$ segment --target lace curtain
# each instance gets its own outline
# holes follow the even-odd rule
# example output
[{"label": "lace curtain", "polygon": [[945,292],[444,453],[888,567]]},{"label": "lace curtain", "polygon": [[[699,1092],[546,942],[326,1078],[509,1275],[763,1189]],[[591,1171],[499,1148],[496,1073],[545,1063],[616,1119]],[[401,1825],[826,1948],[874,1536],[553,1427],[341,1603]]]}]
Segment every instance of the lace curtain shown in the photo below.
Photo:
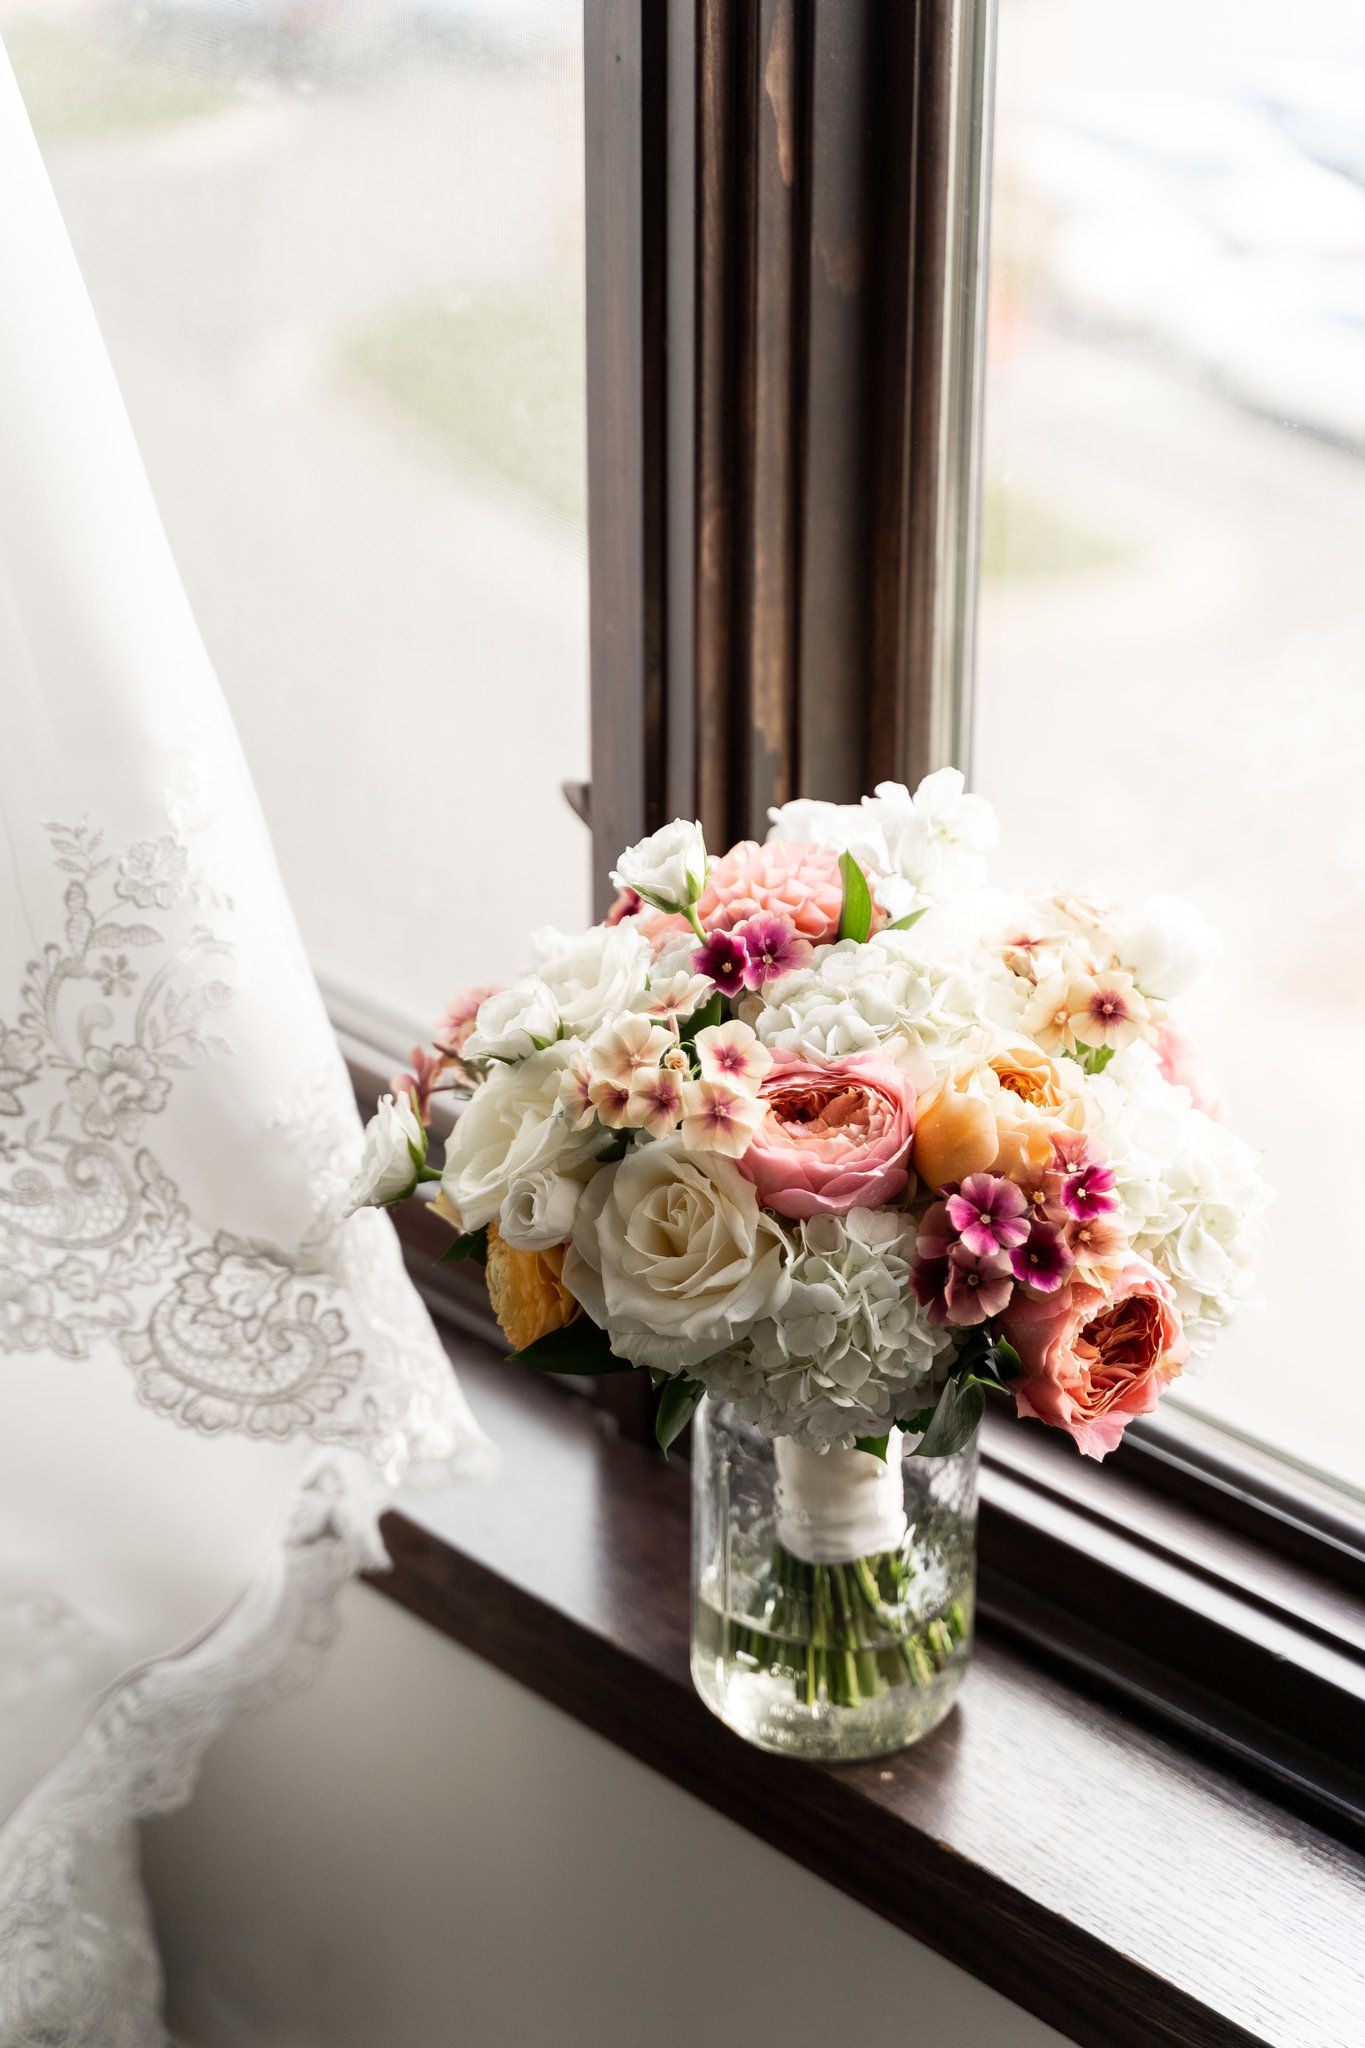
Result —
[{"label": "lace curtain", "polygon": [[224,1719],[305,1673],[327,1637],[331,1594],[360,1563],[375,1559],[375,1486],[480,1468],[489,1456],[405,1274],[386,1218],[341,1213],[360,1138],[346,1077],[289,913],[239,747],[171,561],[110,367],[7,62],[0,57],[0,2048],[161,2041],[157,1962],[137,1886],[132,1821],[188,1797],[198,1756]]}]

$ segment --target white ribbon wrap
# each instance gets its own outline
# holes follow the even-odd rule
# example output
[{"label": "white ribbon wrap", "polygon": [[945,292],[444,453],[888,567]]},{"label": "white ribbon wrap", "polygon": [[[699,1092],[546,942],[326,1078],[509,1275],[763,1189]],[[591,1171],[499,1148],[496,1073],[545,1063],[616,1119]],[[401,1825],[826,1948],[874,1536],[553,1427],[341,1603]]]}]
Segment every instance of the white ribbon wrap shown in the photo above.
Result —
[{"label": "white ribbon wrap", "polygon": [[802,1561],[814,1564],[840,1564],[899,1547],[907,1532],[901,1459],[902,1433],[894,1427],[890,1432],[885,1461],[863,1451],[834,1448],[819,1453],[782,1436],[775,1440],[777,1535],[783,1547]]}]

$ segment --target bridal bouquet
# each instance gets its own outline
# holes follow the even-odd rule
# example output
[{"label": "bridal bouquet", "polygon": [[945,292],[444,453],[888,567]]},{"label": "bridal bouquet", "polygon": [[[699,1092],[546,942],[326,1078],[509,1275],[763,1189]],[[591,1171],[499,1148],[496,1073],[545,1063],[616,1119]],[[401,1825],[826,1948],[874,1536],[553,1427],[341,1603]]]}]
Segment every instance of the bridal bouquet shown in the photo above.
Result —
[{"label": "bridal bouquet", "polygon": [[[435,1205],[458,1234],[447,1256],[482,1261],[494,1310],[516,1357],[552,1372],[648,1371],[659,1389],[658,1438],[667,1447],[706,1392],[779,1446],[779,1474],[813,1502],[846,1452],[884,1461],[895,1431],[920,1458],[948,1457],[968,1443],[992,1395],[1102,1458],[1210,1344],[1247,1288],[1250,1233],[1267,1197],[1250,1150],[1225,1128],[1169,1007],[1213,954],[1211,934],[1188,904],[1155,896],[1131,911],[1067,893],[1011,896],[985,887],[994,814],[947,769],[909,790],[887,783],[857,806],[795,801],[774,812],[768,838],[709,856],[699,825],[677,820],[623,854],[608,918],[584,934],[534,933],[528,972],[510,988],[474,993],[454,1005],[372,1122],[354,1203],[391,1203],[439,1176]],[[427,1122],[435,1093],[466,1096],[439,1175],[427,1163]],[[837,1458],[823,1479],[804,1453]],[[874,1598],[891,1597],[873,1559]]]}]

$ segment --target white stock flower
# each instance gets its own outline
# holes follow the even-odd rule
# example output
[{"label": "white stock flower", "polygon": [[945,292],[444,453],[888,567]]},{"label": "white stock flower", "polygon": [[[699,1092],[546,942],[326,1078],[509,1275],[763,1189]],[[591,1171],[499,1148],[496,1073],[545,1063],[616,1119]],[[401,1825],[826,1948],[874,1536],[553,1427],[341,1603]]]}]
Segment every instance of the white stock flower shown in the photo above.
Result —
[{"label": "white stock flower", "polygon": [[936,1365],[955,1341],[953,1331],[931,1327],[908,1285],[915,1227],[900,1211],[855,1209],[843,1217],[819,1216],[800,1225],[789,1296],[776,1313],[756,1323],[745,1339],[695,1369],[713,1397],[732,1401],[742,1416],[769,1436],[790,1436],[811,1446],[850,1445],[857,1436],[882,1434],[899,1416],[911,1412],[930,1388]]},{"label": "white stock flower", "polygon": [[541,1047],[554,1041],[559,1034],[560,1018],[554,996],[542,980],[527,976],[510,988],[492,993],[479,1007],[474,1030],[462,1050],[467,1057],[506,1060],[522,1060]]},{"label": "white stock flower", "polygon": [[1154,895],[1138,905],[1117,936],[1114,949],[1123,966],[1131,972],[1143,993],[1169,1002],[1194,986],[1221,952],[1221,940],[1200,911],[1188,900],[1174,895]]},{"label": "white stock flower", "polygon": [[626,850],[611,878],[618,888],[632,890],[651,904],[666,911],[682,911],[699,900],[705,885],[707,858],[701,825],[677,819]]},{"label": "white stock flower", "polygon": [[644,1144],[595,1174],[580,1201],[563,1281],[596,1324],[608,1331],[616,1355],[671,1373],[690,1371],[709,1355],[733,1343],[755,1320],[779,1308],[788,1288],[786,1239],[777,1223],[760,1210],[753,1187],[727,1158],[691,1156],[675,1136]]},{"label": "white stock flower", "polygon": [[542,1252],[564,1244],[570,1237],[583,1183],[553,1170],[541,1169],[518,1176],[512,1183],[500,1207],[498,1229],[504,1240],[515,1248],[529,1252]]},{"label": "white stock flower", "polygon": [[391,1094],[383,1097],[365,1129],[363,1155],[348,1194],[347,1215],[367,1206],[386,1206],[413,1193],[427,1154],[427,1136],[409,1098],[397,1098]]},{"label": "white stock flower", "polygon": [[609,927],[598,925],[581,934],[567,935],[546,927],[531,936],[532,969],[553,998],[563,1036],[587,1038],[601,1025],[625,1011],[644,1008],[652,958],[648,941],[631,923]]},{"label": "white stock flower", "polygon": [[770,811],[770,839],[807,841],[839,852],[850,851],[873,884],[876,897],[893,921],[952,891],[975,889],[985,880],[984,856],[996,845],[998,827],[993,809],[985,799],[967,794],[960,771],[948,767],[923,779],[913,796],[905,785],[887,782],[855,806],[799,800]]},{"label": "white stock flower", "polygon": [[1262,1218],[1271,1198],[1254,1153],[1240,1138],[1193,1106],[1187,1092],[1164,1081],[1150,1046],[1139,1043],[1118,1054],[1103,1073],[1088,1084],[1100,1105],[1103,1119],[1095,1133],[1114,1171],[1124,1220],[1134,1249],[1150,1260],[1174,1285],[1186,1335],[1195,1354],[1207,1354],[1217,1334],[1250,1291],[1252,1260],[1259,1246]]},{"label": "white stock flower", "polygon": [[568,1039],[536,1052],[519,1064],[496,1068],[459,1117],[447,1146],[441,1191],[458,1213],[464,1231],[473,1231],[494,1220],[517,1180],[540,1171],[566,1171],[590,1157],[601,1137],[595,1130],[577,1131],[561,1102],[561,1083],[583,1053],[580,1044]]}]

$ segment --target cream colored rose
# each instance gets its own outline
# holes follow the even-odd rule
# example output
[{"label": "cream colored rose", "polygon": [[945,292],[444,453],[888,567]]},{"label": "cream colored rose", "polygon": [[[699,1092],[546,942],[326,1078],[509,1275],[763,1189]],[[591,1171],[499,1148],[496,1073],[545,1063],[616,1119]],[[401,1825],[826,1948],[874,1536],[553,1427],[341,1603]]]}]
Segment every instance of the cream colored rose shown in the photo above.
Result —
[{"label": "cream colored rose", "polygon": [[592,1178],[579,1204],[572,1243],[564,1265],[564,1281],[595,1323],[609,1332],[614,1352],[637,1363],[671,1372],[685,1371],[731,1343],[784,1302],[790,1289],[787,1242],[776,1222],[761,1211],[753,1187],[727,1158],[713,1154],[695,1158],[675,1138],[640,1146]]},{"label": "cream colored rose", "polygon": [[466,1231],[474,1231],[496,1219],[515,1182],[544,1171],[566,1172],[589,1157],[599,1139],[594,1131],[576,1132],[559,1099],[564,1075],[583,1050],[575,1040],[564,1040],[534,1054],[517,1065],[498,1068],[479,1089],[458,1120],[447,1148],[441,1191]]}]

